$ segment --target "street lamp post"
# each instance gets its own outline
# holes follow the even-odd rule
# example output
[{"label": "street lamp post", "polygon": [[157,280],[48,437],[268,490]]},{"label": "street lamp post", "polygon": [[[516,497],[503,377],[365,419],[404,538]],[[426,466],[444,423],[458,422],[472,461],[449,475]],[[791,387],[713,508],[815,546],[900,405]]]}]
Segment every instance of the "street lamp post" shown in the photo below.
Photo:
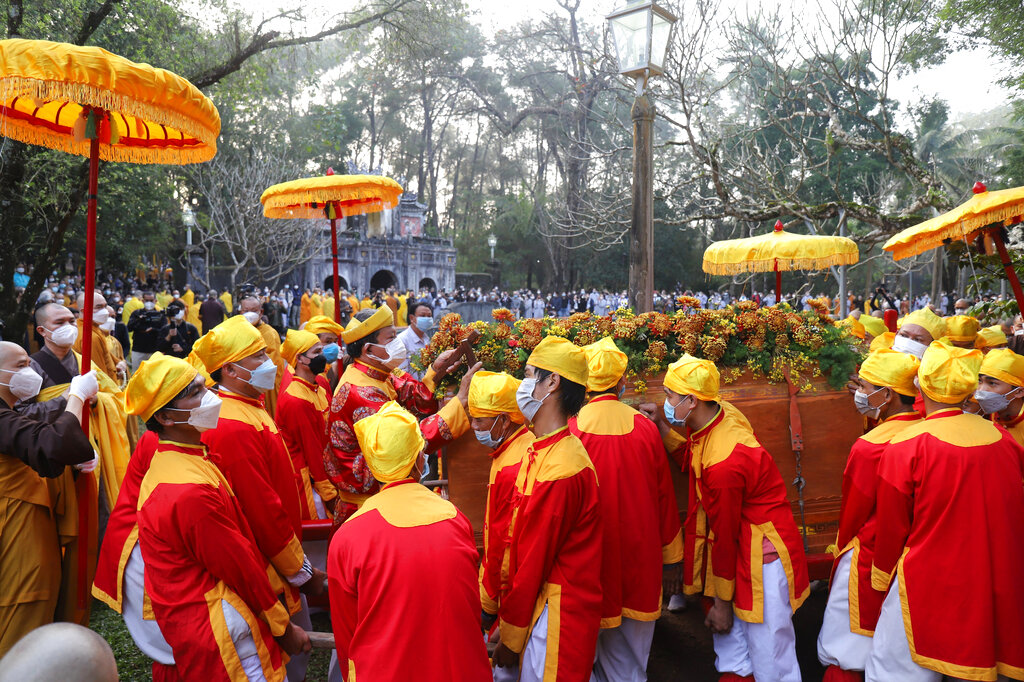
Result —
[{"label": "street lamp post", "polygon": [[626,6],[608,15],[607,19],[614,44],[620,73],[636,79],[636,96],[632,109],[634,146],[632,201],[633,205],[630,233],[629,286],[630,305],[635,312],[647,312],[653,310],[653,124],[655,109],[646,92],[647,81],[650,76],[664,73],[664,65],[672,27],[676,20],[675,16],[654,2],[641,0],[630,0]]},{"label": "street lamp post", "polygon": [[487,239],[487,243],[490,248],[490,261],[495,261],[494,251],[497,244],[497,239],[493,234],[489,234]]},{"label": "street lamp post", "polygon": [[193,247],[192,230],[197,224],[194,212],[190,206],[186,205],[182,211],[182,220],[187,229],[186,238],[186,252],[187,266],[186,285],[191,287],[192,283],[192,255]]}]

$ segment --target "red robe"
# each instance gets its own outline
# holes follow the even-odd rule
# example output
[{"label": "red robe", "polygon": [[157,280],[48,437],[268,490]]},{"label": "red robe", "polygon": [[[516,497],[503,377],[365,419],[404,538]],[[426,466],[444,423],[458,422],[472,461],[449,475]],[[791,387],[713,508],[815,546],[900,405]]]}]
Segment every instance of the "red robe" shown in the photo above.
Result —
[{"label": "red robe", "polygon": [[742,620],[753,623],[763,623],[762,569],[765,541],[769,541],[781,560],[788,580],[790,605],[794,613],[810,593],[804,549],[778,468],[771,456],[758,442],[745,418],[732,406],[723,404],[715,417],[701,429],[690,432],[688,444],[690,507],[687,519],[684,546],[684,591],[732,601],[735,614]]},{"label": "red robe", "polygon": [[515,491],[515,484],[521,464],[534,440],[532,432],[524,425],[519,428],[491,453],[493,459],[490,470],[483,533],[483,554],[480,569],[480,594],[483,610],[492,615],[497,614],[503,597],[508,589],[508,551],[513,498]]},{"label": "red robe", "polygon": [[293,467],[299,474],[297,485],[300,502],[302,520],[319,519],[313,497],[313,482],[323,498],[325,493],[331,496],[325,500],[333,499],[333,488],[327,479],[323,463],[323,453],[327,443],[326,428],[326,415],[329,404],[328,392],[318,385],[311,384],[295,375],[285,388],[281,389],[278,399],[275,420],[292,460]]},{"label": "red robe", "polygon": [[269,567],[257,549],[246,520],[228,482],[208,457],[204,446],[160,442],[140,488],[138,518],[140,548],[145,562],[145,589],[161,632],[173,651],[175,666],[154,665],[155,681],[190,680],[244,682],[246,678],[224,621],[221,600],[227,600],[249,623],[266,678],[271,681],[285,680],[283,655],[273,638],[285,632],[290,618],[267,578]]},{"label": "red robe", "polygon": [[374,414],[388,401],[395,400],[421,421],[420,426],[429,453],[460,436],[469,428],[469,421],[460,400],[451,400],[439,410],[430,385],[431,371],[423,384],[406,372],[398,370],[388,374],[357,361],[345,369],[331,403],[328,426],[329,445],[324,452],[324,463],[327,476],[337,489],[339,501],[335,508],[335,523],[340,524],[360,507],[363,502],[380,489],[365,463],[353,428],[355,421]]},{"label": "red robe", "polygon": [[548,606],[547,665],[545,680],[552,682],[567,680],[588,680],[592,670],[601,618],[602,597],[601,588],[602,536],[597,476],[583,444],[564,427],[535,440],[519,470],[513,502],[509,556],[509,588],[501,604],[499,616],[501,642],[514,652],[522,653],[534,624],[544,608]]},{"label": "red robe", "polygon": [[480,629],[480,616],[476,574],[477,553],[469,520],[451,504],[410,479],[387,485],[370,499],[339,528],[330,544],[327,565],[332,622],[340,670],[349,682],[416,680],[420,682],[483,682],[493,679]]},{"label": "red robe", "polygon": [[123,603],[123,577],[125,568],[138,538],[137,512],[140,488],[156,451],[159,439],[156,432],[147,431],[142,434],[128,463],[116,502],[110,514],[99,555],[96,573],[91,593],[118,613],[122,613]]},{"label": "red robe", "polygon": [[597,473],[603,532],[603,558],[601,572],[603,593],[602,628],[617,627],[623,617],[643,621],[655,621],[661,614],[663,565],[682,562],[683,544],[677,504],[671,475],[658,430],[654,423],[612,395],[602,395],[591,400],[569,424],[571,431],[582,441]]},{"label": "red robe", "polygon": [[831,585],[831,589],[847,589],[849,593],[850,632],[869,636],[873,634],[885,595],[871,588],[871,568],[873,560],[877,519],[875,514],[879,461],[891,439],[904,429],[921,420],[915,411],[895,415],[883,421],[853,444],[844,472],[835,566],[843,554],[852,550],[850,579],[848,585]]},{"label": "red robe", "polygon": [[[294,575],[301,569],[305,555],[300,543],[301,531],[301,515],[296,471],[277,427],[264,408],[261,400],[246,398],[221,389],[218,394],[223,400],[217,427],[203,434],[203,442],[209,446],[213,460],[231,484],[261,553],[268,559],[282,579]],[[282,580],[282,586],[290,612],[294,613],[301,607],[298,591]]]},{"label": "red robe", "polygon": [[877,533],[871,583],[876,590],[887,591],[894,572],[899,571],[901,605],[912,658],[918,665],[957,678],[995,681],[997,673],[1024,680],[1024,583],[1021,579],[1024,552],[1020,534],[1024,524],[1024,450],[1004,431],[980,417],[952,408],[938,411],[894,437],[880,461],[877,506]]}]

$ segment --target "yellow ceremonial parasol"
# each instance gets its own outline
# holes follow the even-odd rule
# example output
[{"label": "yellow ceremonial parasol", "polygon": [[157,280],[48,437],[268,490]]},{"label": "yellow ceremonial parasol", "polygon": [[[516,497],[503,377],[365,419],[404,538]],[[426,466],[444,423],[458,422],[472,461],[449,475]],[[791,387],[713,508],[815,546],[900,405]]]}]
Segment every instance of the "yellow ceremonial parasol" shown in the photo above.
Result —
[{"label": "yellow ceremonial parasol", "polygon": [[1024,312],[1024,297],[1019,278],[1012,265],[1003,238],[1001,228],[1021,222],[1024,212],[1024,187],[1020,187],[989,192],[983,183],[977,182],[972,189],[973,195],[969,200],[950,211],[902,231],[891,238],[883,246],[884,250],[892,252],[894,260],[901,260],[956,241],[970,242],[984,232],[992,241],[999,255],[1007,277],[1011,284],[1020,310]]},{"label": "yellow ceremonial parasol", "polygon": [[775,293],[777,302],[781,302],[781,272],[796,270],[822,270],[834,266],[858,263],[859,255],[857,245],[846,237],[815,235],[803,235],[784,232],[781,220],[775,223],[773,232],[752,237],[716,242],[706,249],[703,259],[703,272],[715,275],[730,275],[747,272],[775,272]]},{"label": "yellow ceremonial parasol", "polygon": [[[101,49],[40,40],[9,39],[0,41],[0,135],[26,143],[39,145],[90,158],[87,203],[86,270],[84,289],[82,372],[88,372],[91,366],[93,302],[95,279],[95,239],[99,160],[170,164],[182,164],[206,161],[215,155],[221,120],[214,104],[187,80],[165,70],[128,60]],[[87,519],[84,504],[80,506],[80,542],[85,546]],[[87,591],[81,583],[78,592],[82,601]],[[82,428],[88,436],[89,420],[83,419]],[[80,582],[84,580],[83,562],[79,573]]]},{"label": "yellow ceremonial parasol", "polygon": [[340,320],[340,306],[336,219],[344,217],[376,212],[395,207],[403,190],[400,184],[388,177],[368,175],[335,175],[332,168],[328,168],[326,175],[317,177],[300,179],[273,185],[264,191],[260,199],[264,209],[264,216],[271,218],[316,219],[330,219],[332,236],[333,284],[335,307],[335,320]]}]

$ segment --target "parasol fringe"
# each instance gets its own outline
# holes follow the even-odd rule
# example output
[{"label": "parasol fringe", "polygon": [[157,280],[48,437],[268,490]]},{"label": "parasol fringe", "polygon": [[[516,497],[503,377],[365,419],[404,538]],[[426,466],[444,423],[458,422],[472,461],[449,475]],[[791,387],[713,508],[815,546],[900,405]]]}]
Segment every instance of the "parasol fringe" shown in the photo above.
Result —
[{"label": "parasol fringe", "polygon": [[[277,207],[264,206],[263,216],[270,218],[307,219],[323,219],[327,217],[323,208],[316,208],[306,205],[288,205]],[[377,212],[397,206],[397,201],[377,201],[359,202],[353,205],[340,207],[337,217],[342,218],[350,216]]]},{"label": "parasol fringe", "polygon": [[[34,100],[65,101],[129,115],[159,125],[167,126],[198,140],[212,149],[205,161],[215,154],[217,136],[219,132],[219,119],[216,127],[206,126],[204,121],[187,113],[147,102],[88,84],[51,81],[15,76],[4,76],[0,81],[4,89],[7,102],[15,95],[30,97]],[[25,122],[6,119],[7,128],[13,124],[16,131],[37,128]],[[31,141],[14,135],[6,135],[27,142]],[[146,148],[150,153],[154,148]]]},{"label": "parasol fringe", "polygon": [[844,254],[835,254],[831,256],[810,258],[774,258],[763,260],[754,260],[737,263],[714,263],[704,259],[702,266],[704,272],[713,275],[733,275],[756,272],[774,272],[777,265],[779,271],[807,270],[823,270],[834,266],[851,265],[858,262],[859,254],[855,252]]},{"label": "parasol fringe", "polygon": [[[265,206],[276,208],[314,203],[325,204],[338,201],[338,195],[339,189],[335,186],[315,189],[286,190],[279,194],[275,193],[269,195],[265,192],[262,198]],[[366,200],[397,201],[398,197],[402,192],[401,187],[390,187],[386,185],[375,185],[366,187],[344,186],[345,201]]]}]

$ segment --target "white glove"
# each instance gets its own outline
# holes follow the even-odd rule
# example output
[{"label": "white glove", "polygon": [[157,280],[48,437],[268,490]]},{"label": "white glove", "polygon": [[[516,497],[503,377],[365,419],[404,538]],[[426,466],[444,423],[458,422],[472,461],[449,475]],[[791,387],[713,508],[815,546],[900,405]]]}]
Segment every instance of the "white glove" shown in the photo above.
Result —
[{"label": "white glove", "polygon": [[98,464],[98,457],[94,455],[94,458],[88,461],[74,465],[74,468],[81,472],[89,473],[95,470]]},{"label": "white glove", "polygon": [[87,373],[72,378],[69,391],[70,396],[78,397],[84,403],[89,403],[98,393],[98,382],[96,376],[95,370],[91,370]]}]

